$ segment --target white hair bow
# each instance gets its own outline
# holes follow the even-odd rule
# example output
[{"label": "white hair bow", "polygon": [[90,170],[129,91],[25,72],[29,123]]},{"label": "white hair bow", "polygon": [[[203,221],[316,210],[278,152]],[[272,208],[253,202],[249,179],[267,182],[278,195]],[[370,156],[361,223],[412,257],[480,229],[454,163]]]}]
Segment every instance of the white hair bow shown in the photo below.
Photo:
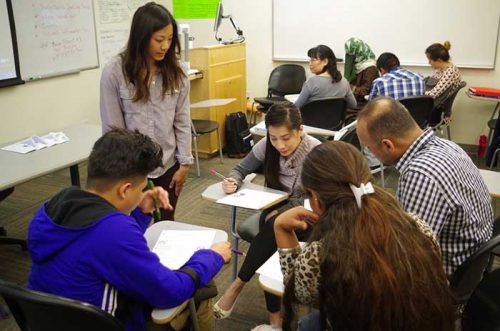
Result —
[{"label": "white hair bow", "polygon": [[369,182],[365,184],[361,183],[360,187],[357,187],[353,184],[349,183],[349,185],[354,195],[357,204],[360,209],[361,207],[361,199],[363,195],[365,195],[375,193],[375,191],[371,183],[372,182]]}]

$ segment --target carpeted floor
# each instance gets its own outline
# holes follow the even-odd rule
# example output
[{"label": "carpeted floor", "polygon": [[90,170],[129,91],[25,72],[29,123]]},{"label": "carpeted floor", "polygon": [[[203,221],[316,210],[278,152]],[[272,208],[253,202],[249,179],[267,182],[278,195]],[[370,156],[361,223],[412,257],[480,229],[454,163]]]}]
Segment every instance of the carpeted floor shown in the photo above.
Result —
[{"label": "carpeted floor", "polygon": [[[192,167],[188,181],[179,201],[175,219],[179,221],[221,229],[229,233],[230,208],[225,206],[206,201],[201,198],[201,192],[208,186],[220,180],[210,175],[208,169],[213,167],[223,174],[228,172],[240,159],[225,159],[224,164],[220,164],[218,158],[213,158],[209,160],[201,160],[201,177],[196,177],[194,166]],[[0,204],[0,225],[5,227],[10,237],[26,238],[27,228],[32,216],[42,203],[70,183],[69,170],[64,170],[32,180],[16,187],[15,192]],[[258,324],[266,323],[267,318],[263,294],[257,283],[256,276],[252,281],[247,285],[239,299],[231,317],[216,323],[216,329],[221,331],[232,330],[248,330]],[[27,280],[31,262],[27,253],[14,246],[0,246],[0,279],[16,283],[24,286]],[[220,296],[230,283],[231,273],[230,265],[226,265],[216,278]],[[393,168],[388,168],[386,172],[386,186],[393,192],[397,182],[397,174]],[[0,330],[7,331],[19,330],[13,319],[9,317],[0,321]],[[238,209],[237,217],[240,221],[251,215],[252,211]],[[80,171],[83,186],[86,178],[86,164],[81,164]],[[248,249],[248,244],[243,242],[239,247],[243,250]],[[258,176],[254,182],[260,183],[264,182],[262,176]],[[376,175],[377,180],[381,177]]]}]

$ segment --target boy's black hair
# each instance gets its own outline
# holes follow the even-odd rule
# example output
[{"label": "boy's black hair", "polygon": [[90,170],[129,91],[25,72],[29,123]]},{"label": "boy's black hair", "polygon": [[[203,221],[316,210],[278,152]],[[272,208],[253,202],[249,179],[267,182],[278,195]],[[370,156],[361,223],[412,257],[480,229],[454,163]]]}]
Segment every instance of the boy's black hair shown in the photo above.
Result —
[{"label": "boy's black hair", "polygon": [[387,52],[382,54],[377,58],[376,65],[379,70],[383,69],[388,72],[394,68],[400,66],[400,64],[399,60],[395,54]]},{"label": "boy's black hair", "polygon": [[134,180],[138,177],[144,177],[157,168],[162,165],[163,152],[161,146],[149,137],[141,133],[137,130],[133,131],[120,128],[113,128],[109,132],[105,133],[94,145],[88,161],[87,187],[102,191],[107,190],[119,180],[128,179]]}]

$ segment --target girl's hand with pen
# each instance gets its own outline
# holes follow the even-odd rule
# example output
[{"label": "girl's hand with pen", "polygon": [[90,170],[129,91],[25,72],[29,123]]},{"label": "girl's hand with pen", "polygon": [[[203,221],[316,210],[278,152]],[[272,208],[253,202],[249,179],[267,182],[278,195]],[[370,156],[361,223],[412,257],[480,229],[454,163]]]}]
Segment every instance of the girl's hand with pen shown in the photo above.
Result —
[{"label": "girl's hand with pen", "polygon": [[224,193],[229,194],[236,192],[238,187],[237,186],[237,182],[234,178],[230,178],[230,177],[223,180],[222,185]]},{"label": "girl's hand with pen", "polygon": [[231,245],[230,243],[226,241],[227,242],[219,242],[212,245],[210,249],[217,253],[221,255],[224,260],[224,263],[228,263],[231,259],[232,252],[231,249]]},{"label": "girl's hand with pen", "polygon": [[159,186],[155,186],[155,187],[144,192],[144,195],[142,200],[138,206],[144,213],[152,213],[155,208],[153,199],[156,199],[158,206],[164,209],[171,210],[174,208],[169,204],[168,192],[163,189],[163,188]]}]

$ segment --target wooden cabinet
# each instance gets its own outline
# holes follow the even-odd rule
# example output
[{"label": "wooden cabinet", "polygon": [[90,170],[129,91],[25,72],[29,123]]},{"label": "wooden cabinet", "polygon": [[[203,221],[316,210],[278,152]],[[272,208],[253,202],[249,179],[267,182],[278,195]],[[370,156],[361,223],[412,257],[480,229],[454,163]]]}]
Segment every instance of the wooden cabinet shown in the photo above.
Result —
[{"label": "wooden cabinet", "polygon": [[[191,86],[190,101],[193,103],[209,99],[230,98],[236,98],[237,100],[225,106],[201,108],[191,110],[192,119],[210,119],[219,123],[221,134],[222,144],[224,147],[225,139],[225,131],[224,126],[226,114],[233,112],[240,111],[244,112],[246,104],[246,49],[245,44],[232,44],[230,45],[219,45],[197,48],[190,50],[190,57],[191,67],[202,71],[204,78],[191,81]],[[198,138],[198,146],[201,157],[208,157],[218,151],[217,136],[216,132]]]}]

